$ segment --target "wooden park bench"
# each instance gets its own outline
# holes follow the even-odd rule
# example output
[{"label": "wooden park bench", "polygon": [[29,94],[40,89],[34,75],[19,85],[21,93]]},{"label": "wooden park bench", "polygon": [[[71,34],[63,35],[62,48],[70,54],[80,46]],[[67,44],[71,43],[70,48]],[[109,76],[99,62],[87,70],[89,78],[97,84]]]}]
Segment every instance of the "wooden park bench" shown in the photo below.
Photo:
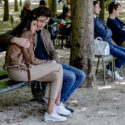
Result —
[{"label": "wooden park bench", "polygon": [[[27,86],[28,86],[28,83],[26,82],[18,82],[11,80],[5,71],[1,71],[0,74],[0,94],[11,91],[17,89]],[[31,83],[31,87],[33,98],[32,100],[41,102],[42,104],[46,103],[43,97],[45,96],[46,86],[47,83],[43,83],[35,81],[32,81]]]},{"label": "wooden park bench", "polygon": [[[17,89],[27,86],[29,84],[26,82],[18,82],[11,80],[5,71],[1,71],[0,74],[0,94],[11,91]],[[34,100],[39,101],[41,101],[41,103],[44,103],[44,100],[41,99],[45,96],[46,84],[47,83],[36,82],[38,81],[32,81],[31,84],[32,96],[33,94]],[[41,84],[43,85],[41,88]],[[42,88],[43,87],[45,88]]]}]

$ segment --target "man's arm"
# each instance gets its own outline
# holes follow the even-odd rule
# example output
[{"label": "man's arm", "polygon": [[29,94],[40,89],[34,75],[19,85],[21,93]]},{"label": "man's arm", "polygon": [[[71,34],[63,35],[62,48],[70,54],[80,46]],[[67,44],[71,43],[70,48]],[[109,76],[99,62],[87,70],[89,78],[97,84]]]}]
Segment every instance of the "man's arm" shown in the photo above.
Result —
[{"label": "man's arm", "polygon": [[58,62],[58,59],[54,46],[50,36],[50,33],[48,31],[48,37],[50,38],[49,43],[50,56],[52,60],[56,60],[54,61]]},{"label": "man's arm", "polygon": [[56,53],[52,40],[50,43],[49,49],[50,47],[50,53],[51,59],[56,61],[57,62],[58,62],[58,58]]},{"label": "man's arm", "polygon": [[10,44],[11,43],[11,39],[15,36],[10,35],[6,33],[2,34],[0,34],[0,45],[5,45],[6,46]]},{"label": "man's arm", "polygon": [[116,23],[112,22],[112,24],[110,24],[110,26],[112,30],[112,32],[116,32],[119,37],[120,35],[123,39],[123,36],[125,39],[125,29],[118,26]]},{"label": "man's arm", "polygon": [[116,18],[118,22],[119,22],[121,26],[125,26],[125,23],[124,23],[120,20],[117,18]]},{"label": "man's arm", "polygon": [[101,37],[107,38],[112,36],[112,32],[110,30],[103,22],[104,21],[94,19],[94,28],[96,32],[96,33],[100,34]]},{"label": "man's arm", "polygon": [[0,37],[0,43],[1,47],[3,44],[3,46],[7,46],[12,43],[16,43],[18,45],[22,47],[27,48],[30,46],[30,43],[28,39],[24,38],[22,38],[16,37],[7,33],[3,33],[5,34],[1,34]]}]

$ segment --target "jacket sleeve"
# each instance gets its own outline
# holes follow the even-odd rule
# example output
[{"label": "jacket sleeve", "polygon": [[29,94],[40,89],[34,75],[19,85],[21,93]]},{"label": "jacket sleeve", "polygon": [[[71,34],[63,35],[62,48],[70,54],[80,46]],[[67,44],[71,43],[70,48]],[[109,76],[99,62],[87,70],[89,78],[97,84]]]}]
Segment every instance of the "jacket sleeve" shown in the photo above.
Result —
[{"label": "jacket sleeve", "polygon": [[24,56],[26,63],[31,63],[29,64],[36,65],[46,63],[46,61],[45,60],[41,60],[35,57],[34,50],[34,43],[33,34],[31,32],[27,31],[25,32],[21,35],[21,37],[26,38],[30,40],[30,47],[26,49],[27,48],[23,48]]},{"label": "jacket sleeve", "polygon": [[124,23],[120,20],[117,18],[116,18],[120,24],[121,26],[125,26],[125,23]]},{"label": "jacket sleeve", "polygon": [[125,30],[119,26],[114,22],[112,21],[108,21],[107,24],[108,26],[109,24],[113,32],[117,32],[117,36],[118,35],[125,38]]},{"label": "jacket sleeve", "polygon": [[9,46],[7,45],[11,44],[11,40],[14,36],[7,33],[3,33],[5,34],[0,34],[0,45]]},{"label": "jacket sleeve", "polygon": [[48,41],[50,41],[49,45],[50,55],[51,59],[56,61],[57,63],[58,61],[58,59],[54,46],[50,36],[50,33],[48,31],[48,38],[50,38],[50,40]]},{"label": "jacket sleeve", "polygon": [[104,22],[99,19],[97,20],[98,19],[94,19],[94,29],[96,33],[100,34],[101,37],[107,38],[111,36],[112,36],[112,33],[111,30],[103,23]]}]

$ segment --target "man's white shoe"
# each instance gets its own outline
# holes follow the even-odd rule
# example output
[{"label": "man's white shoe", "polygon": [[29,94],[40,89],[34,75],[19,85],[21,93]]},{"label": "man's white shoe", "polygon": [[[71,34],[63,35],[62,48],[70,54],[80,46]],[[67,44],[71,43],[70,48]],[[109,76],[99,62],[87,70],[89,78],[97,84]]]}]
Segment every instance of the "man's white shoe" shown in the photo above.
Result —
[{"label": "man's white shoe", "polygon": [[54,122],[58,121],[56,122],[66,121],[68,119],[66,117],[62,116],[61,116],[55,112],[54,111],[50,114],[49,115],[46,111],[44,117],[44,121],[49,122],[56,121]]},{"label": "man's white shoe", "polygon": [[[123,76],[122,78],[118,73],[118,71],[115,71],[115,79],[118,80],[123,80]],[[110,70],[108,70],[107,74],[112,77],[112,71]]]},{"label": "man's white shoe", "polygon": [[54,109],[58,114],[66,116],[71,116],[73,114],[68,110],[66,109],[63,103],[61,103],[58,107],[55,103]]}]

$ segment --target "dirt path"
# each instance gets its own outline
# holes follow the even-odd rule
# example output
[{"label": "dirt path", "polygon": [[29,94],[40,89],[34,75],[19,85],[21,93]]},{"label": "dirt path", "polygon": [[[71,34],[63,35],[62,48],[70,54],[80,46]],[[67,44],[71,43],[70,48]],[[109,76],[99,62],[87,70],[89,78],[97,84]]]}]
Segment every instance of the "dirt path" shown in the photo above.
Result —
[{"label": "dirt path", "polygon": [[[108,85],[104,86],[99,86],[99,85],[95,88],[89,88],[91,89],[83,88],[79,88],[72,96],[67,104],[71,107],[75,109],[75,111],[71,118],[70,119],[69,117],[67,122],[57,123],[53,123],[53,125],[105,125],[125,125],[125,87],[124,83],[125,85],[124,79],[123,82]],[[33,102],[29,101],[32,97],[31,93],[30,92],[26,86],[25,88],[13,91],[8,93],[2,94],[1,93],[0,100],[0,125],[48,125],[51,123],[47,123],[43,121],[43,106],[37,102]]]}]

